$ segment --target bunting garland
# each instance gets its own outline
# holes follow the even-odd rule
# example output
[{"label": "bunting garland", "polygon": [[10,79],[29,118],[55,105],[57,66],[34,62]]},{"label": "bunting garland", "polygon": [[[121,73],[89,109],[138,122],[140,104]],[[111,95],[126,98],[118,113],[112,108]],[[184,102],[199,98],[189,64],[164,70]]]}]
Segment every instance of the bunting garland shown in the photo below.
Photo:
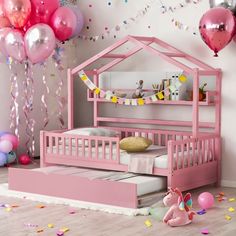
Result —
[{"label": "bunting garland", "polygon": [[182,84],[187,82],[187,78],[186,76],[182,74],[174,84],[172,84],[163,90],[157,92],[150,96],[134,99],[119,97],[115,95],[110,91],[105,91],[95,85],[88,77],[83,70],[78,73],[80,78],[84,83],[95,95],[99,95],[100,98],[103,98],[115,104],[117,104],[129,106],[143,106],[143,105],[158,101],[158,100],[162,100],[171,93],[172,93],[179,89]]}]

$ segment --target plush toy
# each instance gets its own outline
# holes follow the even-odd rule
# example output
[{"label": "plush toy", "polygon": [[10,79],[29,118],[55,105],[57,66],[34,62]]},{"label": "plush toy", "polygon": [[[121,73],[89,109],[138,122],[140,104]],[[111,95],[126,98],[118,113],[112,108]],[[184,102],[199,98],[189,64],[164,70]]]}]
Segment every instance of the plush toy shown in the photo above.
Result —
[{"label": "plush toy", "polygon": [[187,193],[184,198],[183,196],[179,189],[175,188],[176,189],[169,188],[168,194],[164,197],[163,201],[164,205],[170,207],[163,219],[163,222],[166,223],[171,226],[181,226],[186,225],[192,222],[193,216],[195,214],[194,212],[190,212],[190,208],[192,207],[192,201],[191,194]]},{"label": "plush toy", "polygon": [[143,80],[138,80],[140,81],[136,83],[137,85],[137,87],[135,91],[132,95],[133,100],[134,99],[141,98],[144,96],[143,91]]}]

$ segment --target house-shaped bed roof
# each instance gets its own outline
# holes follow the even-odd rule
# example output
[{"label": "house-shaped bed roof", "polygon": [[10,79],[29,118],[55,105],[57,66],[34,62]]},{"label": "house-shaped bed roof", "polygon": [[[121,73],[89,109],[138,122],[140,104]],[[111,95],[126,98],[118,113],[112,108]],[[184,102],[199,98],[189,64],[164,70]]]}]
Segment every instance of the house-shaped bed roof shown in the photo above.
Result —
[{"label": "house-shaped bed roof", "polygon": [[[89,66],[98,60],[104,58],[109,58],[113,61],[108,62],[104,65],[96,70],[96,74],[100,74],[110,69],[121,62],[142,50],[144,50],[158,56],[171,64],[175,65],[180,69],[189,74],[194,74],[197,68],[199,75],[217,75],[217,70],[194,57],[181,51],[161,40],[155,37],[151,37],[131,36],[128,35],[107,48],[96,55],[92,57],[70,71],[73,74],[75,74]],[[122,47],[125,43],[132,43],[135,47],[125,54],[115,54],[111,52]],[[160,49],[155,48],[154,46],[158,46]],[[193,64],[193,67],[190,67],[189,64]],[[179,60],[182,59],[182,61]]]}]

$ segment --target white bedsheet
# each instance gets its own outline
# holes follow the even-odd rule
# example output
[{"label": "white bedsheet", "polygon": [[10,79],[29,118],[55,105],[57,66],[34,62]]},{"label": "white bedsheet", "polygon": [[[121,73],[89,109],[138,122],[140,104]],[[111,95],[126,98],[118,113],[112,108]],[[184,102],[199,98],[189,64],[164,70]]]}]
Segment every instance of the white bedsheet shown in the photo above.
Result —
[{"label": "white bedsheet", "polygon": [[[154,167],[164,169],[168,168],[168,155],[166,154],[155,158],[154,163]],[[129,165],[130,161],[131,155],[125,151],[121,150],[120,151],[120,164],[127,165]],[[148,148],[151,149],[163,149],[163,146],[152,145]],[[99,154],[99,158],[103,159],[102,158],[102,146],[99,146],[98,148]],[[75,156],[76,154],[76,147],[73,146],[72,149],[72,156]],[[65,154],[69,156],[69,149],[67,145],[66,147]],[[106,153],[108,157],[109,155],[109,146],[106,146]],[[114,145],[112,151],[115,158],[116,150],[115,146]],[[85,157],[87,157],[89,153],[88,152],[88,148],[85,148]],[[54,145],[53,149],[53,153],[55,154],[57,153],[57,149]],[[62,146],[59,146],[59,154],[62,155]],[[95,148],[92,148],[92,156],[95,157]],[[192,159],[191,157],[190,164],[194,163],[193,162]],[[47,153],[50,153],[49,147],[47,150]],[[184,164],[187,165],[187,161],[186,159]],[[179,166],[181,167],[182,163],[179,162]],[[81,148],[80,147],[78,151],[81,152]],[[192,155],[192,151],[190,151],[190,155]],[[185,152],[185,155],[187,155],[187,152]],[[179,157],[181,154],[180,152],[180,154]]]}]

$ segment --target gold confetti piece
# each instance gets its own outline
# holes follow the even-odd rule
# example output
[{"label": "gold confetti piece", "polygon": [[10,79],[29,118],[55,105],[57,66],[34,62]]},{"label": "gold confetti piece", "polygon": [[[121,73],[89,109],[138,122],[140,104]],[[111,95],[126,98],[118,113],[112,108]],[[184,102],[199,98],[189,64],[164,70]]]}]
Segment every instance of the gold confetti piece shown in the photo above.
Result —
[{"label": "gold confetti piece", "polygon": [[231,220],[231,217],[229,215],[225,215],[225,219],[227,220]]},{"label": "gold confetti piece", "polygon": [[150,220],[146,220],[145,223],[146,227],[151,227],[152,225],[151,221]]},{"label": "gold confetti piece", "polygon": [[6,208],[5,211],[9,212],[13,209],[9,207],[10,208]]},{"label": "gold confetti piece", "polygon": [[227,210],[230,212],[234,212],[236,210],[232,207],[231,207]]},{"label": "gold confetti piece", "polygon": [[38,205],[35,207],[41,209],[47,207],[44,205]]},{"label": "gold confetti piece", "polygon": [[48,228],[54,228],[54,225],[52,224],[48,224],[48,226],[47,224]]},{"label": "gold confetti piece", "polygon": [[229,202],[234,202],[235,200],[235,198],[231,198],[230,197]]},{"label": "gold confetti piece", "polygon": [[63,227],[63,228],[59,230],[65,233],[69,231],[69,228],[66,227]]},{"label": "gold confetti piece", "polygon": [[35,232],[40,233],[44,231],[45,230],[41,229],[37,229],[37,231]]}]

